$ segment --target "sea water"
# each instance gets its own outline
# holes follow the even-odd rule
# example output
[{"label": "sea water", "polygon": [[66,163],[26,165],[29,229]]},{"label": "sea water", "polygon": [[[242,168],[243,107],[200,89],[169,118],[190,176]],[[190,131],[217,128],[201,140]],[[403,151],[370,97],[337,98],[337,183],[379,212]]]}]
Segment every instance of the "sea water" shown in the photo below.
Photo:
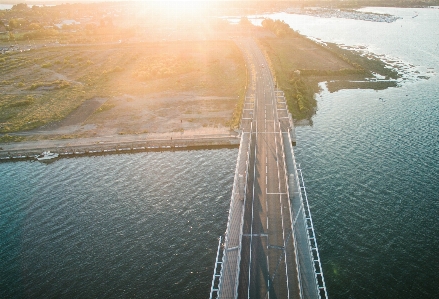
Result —
[{"label": "sea water", "polygon": [[[318,109],[311,126],[297,127],[297,159],[303,170],[319,245],[324,273],[330,298],[439,298],[439,292],[439,240],[439,84],[438,73],[439,12],[433,9],[402,9],[386,8],[379,11],[404,17],[393,23],[375,23],[357,20],[325,19],[307,16],[279,14],[272,17],[282,18],[303,34],[323,40],[364,47],[368,50],[398,63],[405,74],[398,87],[380,91],[368,90],[343,90],[333,93],[324,90],[317,95]],[[217,237],[225,232],[237,150],[224,150],[128,154],[64,159],[48,164],[37,162],[0,163],[0,298],[208,298],[216,251]]]},{"label": "sea water", "polygon": [[37,162],[10,162],[0,164],[0,298],[206,298],[209,293],[219,236],[225,231],[238,149],[144,153],[60,159],[48,164]]},{"label": "sea water", "polygon": [[334,42],[348,46],[366,47],[366,51],[379,55],[399,68],[404,78],[398,83],[399,87],[379,91],[369,90],[341,90],[330,94],[322,85],[323,91],[317,95],[318,108],[311,125],[296,128],[297,138],[296,157],[302,168],[310,202],[329,298],[439,298],[439,76],[439,9],[368,8],[363,10],[390,14],[403,17],[393,23],[381,23],[333,18],[328,19],[301,15],[275,14],[267,17],[284,20],[293,28],[308,36],[326,42]]}]

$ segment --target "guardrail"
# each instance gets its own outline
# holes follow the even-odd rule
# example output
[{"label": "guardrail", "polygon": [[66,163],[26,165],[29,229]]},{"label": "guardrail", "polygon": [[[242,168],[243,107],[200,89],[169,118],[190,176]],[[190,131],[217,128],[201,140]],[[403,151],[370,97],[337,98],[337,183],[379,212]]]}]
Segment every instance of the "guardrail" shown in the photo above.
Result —
[{"label": "guardrail", "polygon": [[250,126],[249,138],[248,142],[246,159],[245,174],[246,174],[245,178],[245,182],[243,190],[243,207],[241,215],[241,221],[239,239],[239,247],[238,251],[239,251],[237,266],[235,285],[235,298],[237,298],[238,294],[239,278],[241,259],[242,242],[243,228],[245,209],[246,200],[247,194],[248,176],[249,172],[249,168],[250,148],[251,148],[253,123],[251,123]]},{"label": "guardrail", "polygon": [[292,212],[290,196],[288,178],[287,167],[286,162],[285,151],[284,142],[282,134],[283,134],[280,127],[280,121],[279,124],[279,131],[281,142],[282,151],[284,164],[285,177],[285,181],[288,200],[288,204],[291,222],[291,233],[293,237],[294,243],[294,251],[296,262],[296,269],[298,280],[299,286],[299,290],[300,298],[302,299],[303,297],[303,289],[301,277],[300,266],[297,249],[298,248],[293,221],[293,216]]},{"label": "guardrail", "polygon": [[302,171],[299,167],[296,172],[300,173],[300,179],[301,185],[300,187],[304,194],[305,202],[302,196],[302,201],[304,205],[305,219],[306,225],[309,241],[309,245],[311,249],[311,254],[313,258],[313,263],[315,271],[315,275],[319,293],[319,294],[322,299],[322,293],[324,294],[324,298],[326,299],[328,298],[327,291],[322,268],[321,263],[318,247],[312,219],[311,212],[309,208],[309,204],[307,196],[306,189],[303,178]]},{"label": "guardrail", "polygon": [[217,252],[216,259],[212,281],[210,295],[210,299],[214,298],[213,297],[213,293],[217,293],[218,296],[219,287],[218,289],[219,282],[217,282],[217,277],[219,281],[220,275],[221,274],[217,274],[218,272],[218,267],[221,267],[222,263],[222,262],[219,261],[219,259],[221,251],[221,245],[222,237],[220,236],[219,238],[219,242]]},{"label": "guardrail", "polygon": [[[300,198],[300,206],[299,211],[296,215],[293,221],[293,228],[298,220],[302,212],[303,214],[304,227],[306,228],[306,232],[309,250],[310,258],[311,258],[310,262],[314,270],[315,283],[316,287],[316,291],[319,297],[323,299],[328,299],[328,296],[322,268],[320,258],[317,242],[307,196],[302,173],[301,169],[296,164],[294,152],[291,146],[291,153],[293,161],[294,169],[294,179],[296,183],[297,192]],[[287,136],[289,142],[292,142],[290,134],[288,132]],[[299,260],[296,261],[299,263]]]},{"label": "guardrail", "polygon": [[[236,264],[232,265],[237,268],[234,270],[233,295],[237,299],[241,258],[242,236],[244,213],[244,208],[246,200],[250,150],[252,139],[252,122],[250,125],[250,132],[242,132],[240,144],[236,166],[230,206],[229,211],[227,228],[225,234],[222,254],[218,252],[216,257],[215,268],[212,280],[210,298],[214,298],[215,293],[217,298],[221,297],[221,293],[224,286],[224,270],[229,262],[229,255],[232,250],[237,252],[237,257]],[[236,206],[241,207],[241,212],[239,216],[239,232],[232,233],[232,226],[235,227],[232,220],[236,215]],[[238,237],[237,243],[236,246],[230,246],[231,241],[231,237]],[[242,174],[245,174],[244,186],[241,183]],[[241,161],[242,156],[246,158],[245,164]],[[221,267],[219,275],[217,274],[219,265]],[[245,142],[247,142],[247,147],[243,146]],[[243,150],[246,150],[245,156],[243,154]],[[220,256],[222,256],[221,263],[219,260]],[[221,244],[219,244],[218,250],[220,250]]]},{"label": "guardrail", "polygon": [[236,190],[238,185],[239,175],[239,167],[243,142],[245,137],[244,132],[241,136],[241,140],[239,149],[238,154],[237,162],[235,168],[235,172],[234,181],[232,189],[232,194],[228,217],[228,225],[225,234],[224,251],[222,257],[221,268],[220,272],[218,288],[216,291],[218,298],[220,293],[223,282],[224,266],[227,262],[228,256],[227,251],[229,243],[229,235],[231,223],[231,218],[234,214],[234,206]]}]

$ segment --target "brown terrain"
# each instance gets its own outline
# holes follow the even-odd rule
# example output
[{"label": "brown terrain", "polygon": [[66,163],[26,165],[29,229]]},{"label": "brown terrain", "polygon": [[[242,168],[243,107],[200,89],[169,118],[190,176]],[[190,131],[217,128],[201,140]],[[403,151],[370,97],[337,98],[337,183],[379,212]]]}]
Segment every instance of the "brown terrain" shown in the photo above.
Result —
[{"label": "brown terrain", "polygon": [[232,41],[201,41],[191,42],[176,41],[161,43],[137,43],[96,46],[55,46],[9,55],[0,62],[0,66],[5,72],[0,85],[1,94],[0,131],[9,139],[17,138],[22,140],[61,139],[142,134],[152,137],[222,134],[230,134],[233,111],[245,89],[245,65],[238,48]]},{"label": "brown terrain", "polygon": [[[236,26],[220,21],[210,22],[208,27],[202,20],[186,25],[182,31],[175,27],[154,30],[155,38],[151,32],[143,34],[139,33],[124,40],[108,41],[81,44],[64,41],[47,40],[36,43],[22,41],[15,44],[19,50],[0,56],[0,146],[5,150],[49,147],[49,145],[64,146],[76,144],[94,144],[104,142],[127,142],[137,140],[192,138],[211,136],[236,136],[245,93],[252,67],[246,64],[243,54],[234,41],[247,37],[256,38],[271,64],[271,69],[278,83],[290,100],[290,109],[295,119],[310,118],[314,112],[315,102],[312,95],[317,91],[316,82],[325,81],[332,77],[344,76],[343,71],[356,69],[353,65],[338,55],[299,35],[277,36],[267,29],[253,26],[245,21]],[[314,72],[297,81],[294,74],[297,70]],[[297,97],[301,93],[308,93],[308,102]],[[331,72],[322,76],[318,71]]]}]

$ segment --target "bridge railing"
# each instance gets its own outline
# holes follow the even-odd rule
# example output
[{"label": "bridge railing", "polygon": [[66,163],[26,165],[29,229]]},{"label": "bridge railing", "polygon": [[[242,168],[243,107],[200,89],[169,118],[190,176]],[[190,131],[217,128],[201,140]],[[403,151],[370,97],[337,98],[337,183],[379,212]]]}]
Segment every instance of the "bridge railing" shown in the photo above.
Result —
[{"label": "bridge railing", "polygon": [[301,192],[303,189],[304,198],[304,202],[302,196],[302,201],[304,205],[305,221],[306,226],[309,239],[309,245],[311,249],[311,253],[313,258],[313,263],[315,270],[316,279],[319,291],[320,296],[322,299],[322,293],[324,294],[324,298],[327,299],[328,297],[321,262],[313,223],[305,186],[302,173],[302,170],[298,167],[297,171],[300,175],[300,184]]},{"label": "bridge railing", "polygon": [[292,211],[289,188],[288,179],[288,174],[286,162],[285,151],[284,141],[283,137],[283,133],[281,129],[280,122],[278,122],[279,128],[279,132],[281,143],[282,152],[284,164],[285,178],[285,183],[287,191],[289,214],[290,212],[291,226],[291,233],[293,237],[294,243],[294,254],[296,261],[296,274],[298,278],[300,299],[304,298],[303,297],[303,288],[302,284],[300,266],[297,249],[297,241],[295,231],[293,224],[293,218]]},{"label": "bridge railing", "polygon": [[245,178],[244,182],[243,191],[241,188],[243,199],[243,203],[242,208],[240,228],[239,241],[239,251],[238,249],[239,255],[237,265],[236,277],[235,282],[235,298],[237,298],[238,294],[239,279],[239,275],[241,262],[242,237],[243,233],[244,215],[245,210],[244,208],[246,203],[247,193],[248,178],[249,172],[249,167],[250,153],[253,131],[252,132],[253,127],[253,123],[251,123],[250,126],[249,138],[248,143],[246,155]]},{"label": "bridge railing", "polygon": [[[290,167],[289,183],[295,191],[293,197],[294,202],[292,210],[293,212],[293,229],[296,233],[298,240],[297,245],[302,247],[302,251],[296,260],[299,265],[298,270],[300,272],[302,292],[305,298],[322,298],[327,299],[328,297],[319,254],[316,237],[303,178],[301,170],[296,163],[293,149],[291,145],[292,143],[290,132],[284,135],[288,143],[288,147],[291,155],[292,169]],[[315,291],[311,290],[315,287]]]},{"label": "bridge railing", "polygon": [[[223,282],[224,266],[227,261],[227,250],[229,245],[231,225],[230,226],[231,220],[235,214],[234,206],[236,202],[235,203],[235,198],[236,190],[238,190],[239,173],[239,169],[241,157],[242,148],[245,141],[245,134],[242,132],[238,154],[237,162],[235,168],[234,182],[233,183],[231,201],[229,209],[228,218],[227,222],[228,224],[225,234],[224,242],[223,247],[222,258],[221,262],[219,261],[220,253],[220,244],[219,246],[215,264],[211,287],[210,298],[212,299],[215,293],[219,298],[219,293],[220,293]],[[220,273],[217,275],[218,267],[220,265]]]},{"label": "bridge railing", "polygon": [[[219,253],[221,245],[219,247],[215,264],[215,268],[212,280],[210,298],[214,298],[215,293],[217,298],[237,298],[241,256],[243,222],[245,201],[247,188],[249,161],[250,149],[252,137],[252,122],[250,125],[250,132],[242,132],[240,144],[236,166],[230,206],[229,211],[227,228],[225,234],[222,255]],[[222,268],[218,275],[218,267]],[[222,256],[221,263],[218,259]]]},{"label": "bridge railing", "polygon": [[211,285],[210,295],[210,299],[212,299],[214,294],[214,293],[218,294],[219,288],[219,281],[220,275],[218,272],[218,268],[221,269],[222,263],[221,261],[220,263],[220,254],[222,253],[221,249],[222,243],[221,244],[222,238],[220,235],[219,240],[217,252],[215,265],[214,270],[214,272]]}]

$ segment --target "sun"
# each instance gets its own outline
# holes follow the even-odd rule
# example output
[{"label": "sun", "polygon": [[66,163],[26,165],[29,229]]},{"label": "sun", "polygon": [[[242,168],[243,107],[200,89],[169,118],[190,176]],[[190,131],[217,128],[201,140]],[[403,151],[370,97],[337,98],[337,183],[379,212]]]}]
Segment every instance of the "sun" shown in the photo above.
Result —
[{"label": "sun", "polygon": [[159,0],[155,1],[152,1],[155,7],[161,11],[166,13],[170,15],[173,15],[180,18],[191,17],[198,15],[203,14],[207,9],[214,1],[204,0]]}]

